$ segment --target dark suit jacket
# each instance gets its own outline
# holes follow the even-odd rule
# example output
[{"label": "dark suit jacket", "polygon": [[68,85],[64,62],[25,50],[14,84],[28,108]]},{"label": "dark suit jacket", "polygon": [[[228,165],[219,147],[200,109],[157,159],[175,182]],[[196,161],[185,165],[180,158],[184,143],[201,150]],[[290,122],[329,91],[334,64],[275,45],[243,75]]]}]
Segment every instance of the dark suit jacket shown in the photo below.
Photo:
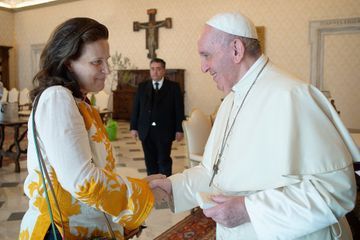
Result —
[{"label": "dark suit jacket", "polygon": [[[162,86],[157,94],[156,98],[153,100],[153,89],[152,80],[146,81],[139,84],[134,103],[131,117],[130,130],[138,130],[140,140],[144,140],[148,134],[152,122],[151,119],[156,122],[156,127],[155,127],[160,139],[171,141],[175,139],[176,132],[183,132],[182,127],[182,122],[184,119],[184,106],[182,94],[178,83],[168,80],[165,78]],[[152,101],[154,100],[154,110],[152,112]]]}]

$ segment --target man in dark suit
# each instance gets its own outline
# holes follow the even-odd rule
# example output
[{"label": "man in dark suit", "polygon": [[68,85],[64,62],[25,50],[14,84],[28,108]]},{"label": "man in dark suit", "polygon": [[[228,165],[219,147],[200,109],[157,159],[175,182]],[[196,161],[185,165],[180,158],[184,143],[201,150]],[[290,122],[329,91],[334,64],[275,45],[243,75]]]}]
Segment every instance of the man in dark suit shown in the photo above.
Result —
[{"label": "man in dark suit", "polygon": [[130,126],[131,134],[135,139],[140,138],[145,156],[145,162],[148,175],[160,173],[169,176],[172,174],[172,160],[170,156],[172,144],[173,140],[181,141],[183,138],[182,121],[184,120],[184,109],[183,98],[180,89],[179,84],[169,80],[164,77],[166,72],[166,64],[164,60],[157,58],[150,61],[150,70],[151,80],[139,84],[133,107]]}]

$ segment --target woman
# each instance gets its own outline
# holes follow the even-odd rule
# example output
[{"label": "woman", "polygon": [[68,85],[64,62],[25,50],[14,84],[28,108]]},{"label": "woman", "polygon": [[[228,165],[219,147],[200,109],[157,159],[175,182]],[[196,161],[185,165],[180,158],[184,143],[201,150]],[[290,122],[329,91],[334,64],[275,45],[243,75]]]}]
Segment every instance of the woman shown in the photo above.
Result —
[{"label": "woman", "polygon": [[[138,228],[149,214],[153,206],[154,198],[146,180],[119,177],[115,172],[115,164],[111,145],[108,139],[102,122],[98,112],[85,101],[87,92],[96,92],[103,89],[106,76],[110,73],[108,62],[109,54],[108,31],[105,26],[92,19],[86,18],[72,18],[57,27],[51,36],[42,53],[40,70],[33,79],[39,84],[31,93],[32,100],[39,99],[35,115],[36,132],[39,146],[49,173],[61,214],[57,210],[53,196],[48,192],[56,228],[57,239],[61,239],[60,235],[66,239],[86,239],[101,236],[110,237],[104,213],[109,221],[112,229],[118,239],[123,239],[124,232],[123,228],[130,230]],[[25,194],[30,198],[29,207],[22,221],[20,233],[20,239],[53,239],[53,233],[41,174],[33,136],[32,117],[30,117],[28,128],[28,156],[27,167],[29,172],[24,185]]]}]

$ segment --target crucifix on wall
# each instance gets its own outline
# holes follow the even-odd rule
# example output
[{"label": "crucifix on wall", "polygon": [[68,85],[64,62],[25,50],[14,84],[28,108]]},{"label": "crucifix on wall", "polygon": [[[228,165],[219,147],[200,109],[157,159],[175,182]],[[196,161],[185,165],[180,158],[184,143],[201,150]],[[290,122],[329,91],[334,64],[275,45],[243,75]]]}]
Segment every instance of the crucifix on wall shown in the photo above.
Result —
[{"label": "crucifix on wall", "polygon": [[149,22],[142,23],[138,22],[137,21],[133,22],[133,31],[140,31],[141,29],[145,29],[146,31],[146,48],[149,51],[147,55],[148,58],[151,59],[155,58],[156,56],[155,50],[158,49],[158,30],[160,27],[171,28],[172,26],[172,22],[171,18],[166,18],[165,20],[161,21],[156,21],[155,18],[157,11],[156,9],[149,9],[148,8],[147,13],[149,16]]}]

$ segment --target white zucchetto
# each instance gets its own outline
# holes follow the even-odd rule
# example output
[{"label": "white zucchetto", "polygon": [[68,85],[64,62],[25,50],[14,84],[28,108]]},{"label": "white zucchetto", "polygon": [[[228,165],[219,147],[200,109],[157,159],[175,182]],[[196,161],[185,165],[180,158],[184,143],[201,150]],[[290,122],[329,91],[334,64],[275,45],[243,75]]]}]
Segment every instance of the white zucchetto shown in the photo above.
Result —
[{"label": "white zucchetto", "polygon": [[227,33],[243,37],[255,39],[259,39],[258,38],[255,26],[250,19],[249,19],[245,16],[239,13],[221,13],[216,15],[206,22],[206,24],[217,29]]}]

